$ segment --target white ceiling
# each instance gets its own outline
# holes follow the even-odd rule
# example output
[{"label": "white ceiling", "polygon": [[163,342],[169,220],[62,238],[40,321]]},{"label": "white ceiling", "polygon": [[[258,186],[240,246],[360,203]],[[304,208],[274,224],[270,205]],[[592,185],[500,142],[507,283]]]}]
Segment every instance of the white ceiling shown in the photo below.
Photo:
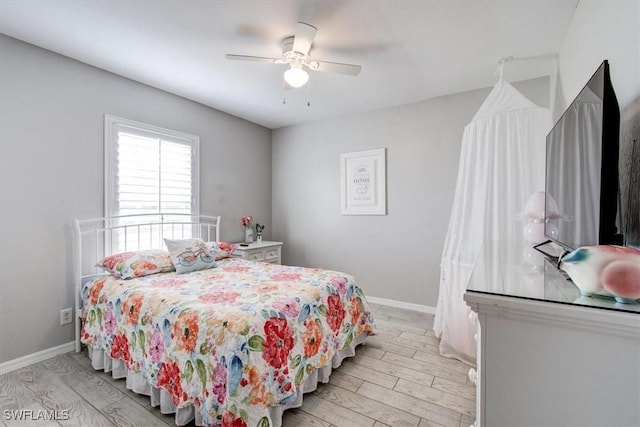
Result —
[{"label": "white ceiling", "polygon": [[[522,59],[508,63],[504,70],[506,80],[517,81],[550,74],[578,0],[479,0],[475,1],[323,0],[77,1],[0,0],[0,32],[109,71],[190,99],[273,129],[279,127],[412,102],[493,85],[497,79],[497,59],[508,56]],[[285,65],[225,60],[225,53],[274,57],[281,55],[281,39],[293,34],[298,20],[317,26],[318,31],[310,53],[313,59],[358,64],[364,68],[357,77],[311,71],[310,83],[301,89],[283,90],[282,78]]]}]

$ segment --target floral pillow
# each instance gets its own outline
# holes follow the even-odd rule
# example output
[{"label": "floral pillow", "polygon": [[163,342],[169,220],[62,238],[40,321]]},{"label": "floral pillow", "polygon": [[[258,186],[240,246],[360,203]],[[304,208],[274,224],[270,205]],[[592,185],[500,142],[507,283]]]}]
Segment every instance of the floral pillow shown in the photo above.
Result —
[{"label": "floral pillow", "polygon": [[199,238],[176,240],[165,239],[165,243],[169,252],[170,258],[178,273],[183,273],[216,267],[215,260],[209,249],[203,240]]},{"label": "floral pillow", "polygon": [[124,252],[108,256],[95,265],[108,272],[123,279],[127,279],[176,270],[171,260],[168,252],[164,250],[155,249],[153,250],[146,250],[131,252]]},{"label": "floral pillow", "polygon": [[207,245],[215,260],[219,260],[231,257],[238,245],[232,243],[224,242],[207,242]]}]

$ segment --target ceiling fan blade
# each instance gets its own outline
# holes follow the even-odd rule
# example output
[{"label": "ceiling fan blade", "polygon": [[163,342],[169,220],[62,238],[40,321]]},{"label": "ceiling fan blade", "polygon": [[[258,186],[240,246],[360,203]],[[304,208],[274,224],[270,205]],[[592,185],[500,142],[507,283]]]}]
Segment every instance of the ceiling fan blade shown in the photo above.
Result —
[{"label": "ceiling fan blade", "polygon": [[293,47],[293,51],[301,53],[305,55],[308,54],[315,36],[317,28],[303,22],[298,22],[295,35]]},{"label": "ceiling fan blade", "polygon": [[281,58],[273,58],[261,57],[253,56],[241,55],[227,54],[226,53],[225,58],[231,60],[242,60],[255,61],[264,62],[277,63],[277,61]]},{"label": "ceiling fan blade", "polygon": [[362,68],[361,66],[357,65],[338,63],[323,61],[314,61],[318,63],[317,71],[327,72],[331,72],[349,75],[353,76],[357,76],[360,72]]}]

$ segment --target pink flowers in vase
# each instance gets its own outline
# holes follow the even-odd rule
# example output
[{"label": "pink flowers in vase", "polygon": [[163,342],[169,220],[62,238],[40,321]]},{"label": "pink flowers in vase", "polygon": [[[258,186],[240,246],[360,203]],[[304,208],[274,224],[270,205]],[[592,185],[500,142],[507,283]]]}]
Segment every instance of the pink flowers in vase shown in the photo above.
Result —
[{"label": "pink flowers in vase", "polygon": [[241,223],[244,228],[244,242],[249,243],[253,242],[253,230],[251,226],[252,220],[252,216],[243,216],[241,219]]},{"label": "pink flowers in vase", "polygon": [[252,220],[253,220],[252,216],[243,216],[241,219],[241,223],[243,227],[251,227]]}]

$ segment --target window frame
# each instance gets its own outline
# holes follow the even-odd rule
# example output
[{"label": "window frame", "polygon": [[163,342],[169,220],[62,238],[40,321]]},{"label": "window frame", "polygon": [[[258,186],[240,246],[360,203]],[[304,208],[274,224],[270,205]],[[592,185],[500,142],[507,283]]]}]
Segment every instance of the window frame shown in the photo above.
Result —
[{"label": "window frame", "polygon": [[117,164],[116,157],[117,140],[120,127],[126,127],[143,134],[150,135],[168,140],[175,140],[186,141],[191,145],[192,183],[192,193],[191,198],[192,214],[199,215],[200,199],[200,161],[199,136],[190,134],[108,114],[104,114],[104,217],[111,217],[116,216],[115,206],[116,202],[116,183],[117,173],[116,168]]}]

